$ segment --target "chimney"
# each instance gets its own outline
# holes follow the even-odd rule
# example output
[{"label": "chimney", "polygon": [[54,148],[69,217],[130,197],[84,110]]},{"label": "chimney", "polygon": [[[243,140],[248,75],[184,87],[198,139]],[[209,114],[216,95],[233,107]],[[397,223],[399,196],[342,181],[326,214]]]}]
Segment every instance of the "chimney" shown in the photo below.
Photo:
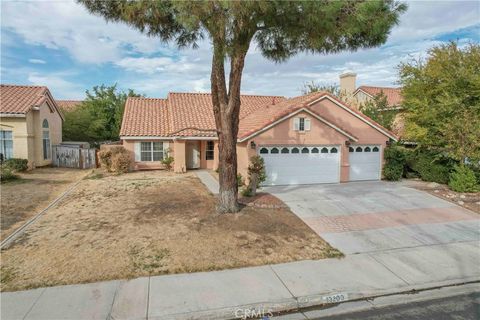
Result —
[{"label": "chimney", "polygon": [[351,97],[353,93],[356,89],[356,73],[352,72],[345,72],[339,76],[340,78],[340,90],[342,94],[349,98]]}]

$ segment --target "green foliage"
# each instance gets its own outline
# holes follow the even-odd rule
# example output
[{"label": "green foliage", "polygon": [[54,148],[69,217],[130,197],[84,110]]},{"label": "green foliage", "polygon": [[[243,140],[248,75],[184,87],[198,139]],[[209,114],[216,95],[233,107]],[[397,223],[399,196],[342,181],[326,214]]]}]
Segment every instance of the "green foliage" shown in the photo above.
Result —
[{"label": "green foliage", "polygon": [[28,168],[28,160],[26,159],[15,158],[11,158],[4,161],[3,165],[15,172],[23,172],[27,170]]},{"label": "green foliage", "polygon": [[247,186],[248,187],[243,188],[241,192],[242,196],[246,197],[250,197],[253,196],[252,189],[253,188],[251,188]]},{"label": "green foliage", "polygon": [[368,101],[364,104],[359,107],[361,112],[380,124],[384,127],[390,130],[392,129],[395,118],[399,111],[395,110],[389,109],[389,107],[386,95],[382,92],[373,97],[373,99]]},{"label": "green foliage", "polygon": [[404,148],[396,145],[393,145],[386,148],[384,152],[385,164],[383,169],[383,173],[386,180],[397,181],[401,179],[403,175],[405,169],[406,161],[406,152]]},{"label": "green foliage", "polygon": [[421,148],[425,148],[443,154],[460,162],[467,158],[474,162],[480,160],[480,44],[470,44],[462,48],[458,47],[457,43],[452,43],[436,46],[429,50],[427,59],[414,61],[400,65],[400,80],[402,85],[403,105],[407,112],[405,119],[405,139],[416,141]]},{"label": "green foliage", "polygon": [[125,104],[127,97],[138,96],[132,89],[127,92],[117,90],[116,85],[110,86],[101,85],[93,87],[92,92],[87,90],[86,95],[86,99],[76,108],[71,111],[65,113],[65,120],[63,126],[63,140],[68,141],[85,141],[98,146],[100,142],[119,140],[119,133]]},{"label": "green foliage", "polygon": [[0,168],[0,182],[3,183],[8,181],[15,180],[19,178],[19,176],[15,174],[13,170],[9,167],[5,165],[1,165]]},{"label": "green foliage", "polygon": [[309,82],[304,82],[303,87],[301,90],[302,94],[306,95],[311,93],[324,91],[330,93],[335,96],[341,98],[342,94],[339,86],[335,84],[331,84],[323,85],[322,84],[313,81]]},{"label": "green foliage", "polygon": [[266,179],[266,173],[265,169],[264,160],[261,156],[255,155],[250,158],[250,163],[247,170],[248,170],[249,180],[252,181],[252,178],[254,174],[255,176],[256,186],[259,187]]},{"label": "green foliage", "polygon": [[165,157],[165,158],[161,160],[161,162],[165,167],[166,170],[171,170],[173,162],[174,162],[174,157],[170,156],[169,156]]},{"label": "green foliage", "polygon": [[237,186],[240,187],[244,185],[245,183],[243,176],[239,173],[237,175]]},{"label": "green foliage", "polygon": [[475,175],[473,171],[469,167],[465,166],[455,165],[454,167],[454,171],[450,174],[450,178],[448,184],[450,188],[454,191],[459,192],[476,192],[480,190],[480,187],[478,183]]},{"label": "green foliage", "polygon": [[454,162],[450,159],[441,154],[440,154],[422,149],[418,149],[410,155],[407,159],[407,164],[412,171],[417,172],[422,180],[427,181],[435,182],[443,184],[448,184],[449,174],[453,167]]}]

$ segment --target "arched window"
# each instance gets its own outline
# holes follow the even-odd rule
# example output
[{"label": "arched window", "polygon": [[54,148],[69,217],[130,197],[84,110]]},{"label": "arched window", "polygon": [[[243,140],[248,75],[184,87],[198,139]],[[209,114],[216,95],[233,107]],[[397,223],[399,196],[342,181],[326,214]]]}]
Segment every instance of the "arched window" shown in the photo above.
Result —
[{"label": "arched window", "polygon": [[361,147],[357,147],[355,151],[358,152],[362,152],[363,151]]},{"label": "arched window", "polygon": [[315,147],[311,150],[311,153],[319,153],[319,149]]},{"label": "arched window", "polygon": [[321,149],[321,153],[328,153],[328,149],[324,147],[324,148]]},{"label": "arched window", "polygon": [[303,154],[305,154],[309,153],[309,149],[305,147],[301,150],[302,155]]},{"label": "arched window", "polygon": [[260,150],[260,154],[268,154],[268,149],[266,148],[261,148]]},{"label": "arched window", "polygon": [[285,147],[283,148],[282,148],[281,152],[282,154],[286,154],[290,153],[289,149]]},{"label": "arched window", "polygon": [[291,152],[293,154],[298,154],[299,153],[299,149],[295,147],[294,147]]},{"label": "arched window", "polygon": [[371,148],[370,147],[366,147],[364,150],[364,152],[371,152]]},{"label": "arched window", "polygon": [[373,150],[373,152],[379,152],[379,148],[378,147],[374,147]]},{"label": "arched window", "polygon": [[275,147],[271,149],[270,153],[273,154],[278,154],[279,152],[278,148],[275,148]]},{"label": "arched window", "polygon": [[338,152],[337,148],[333,147],[330,151],[330,153],[338,153]]},{"label": "arched window", "polygon": [[354,148],[353,147],[349,147],[349,152],[354,152]]},{"label": "arched window", "polygon": [[47,160],[51,158],[51,149],[49,131],[49,124],[47,119],[44,119],[42,125],[43,130],[42,135],[43,155],[44,160]]}]

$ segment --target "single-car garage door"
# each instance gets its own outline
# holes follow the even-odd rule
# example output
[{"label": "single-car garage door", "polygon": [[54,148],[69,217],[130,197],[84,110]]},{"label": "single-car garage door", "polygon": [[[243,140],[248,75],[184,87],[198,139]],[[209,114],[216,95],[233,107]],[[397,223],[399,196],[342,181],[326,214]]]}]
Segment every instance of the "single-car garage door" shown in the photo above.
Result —
[{"label": "single-car garage door", "polygon": [[380,180],[381,176],[381,154],[379,145],[364,145],[360,146],[349,146],[349,156],[350,170],[349,179],[350,181],[373,180]]},{"label": "single-car garage door", "polygon": [[263,185],[286,185],[305,184],[328,183],[337,183],[340,179],[340,146],[326,146],[321,145],[317,146],[261,146],[258,153],[264,158],[267,178]]}]

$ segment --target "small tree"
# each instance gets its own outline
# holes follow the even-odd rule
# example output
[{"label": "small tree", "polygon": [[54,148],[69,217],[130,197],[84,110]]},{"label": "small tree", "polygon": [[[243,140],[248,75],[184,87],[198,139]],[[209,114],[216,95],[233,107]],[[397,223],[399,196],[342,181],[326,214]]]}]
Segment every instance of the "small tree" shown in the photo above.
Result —
[{"label": "small tree", "polygon": [[374,47],[385,43],[392,27],[397,24],[399,15],[406,10],[406,5],[393,0],[375,1],[355,1],[347,0],[325,1],[185,1],[77,0],[85,5],[90,12],[101,15],[110,21],[122,21],[151,36],[155,36],[166,42],[173,41],[181,48],[189,46],[197,47],[200,40],[208,38],[212,46],[211,91],[214,118],[217,129],[220,167],[219,178],[220,189],[219,194],[218,212],[237,212],[239,208],[237,200],[238,190],[236,178],[237,174],[237,157],[236,148],[239,124],[241,80],[247,54],[252,44],[267,58],[280,63],[301,52],[328,54],[348,50],[352,51],[362,48]]},{"label": "small tree", "polygon": [[387,98],[383,91],[373,97],[373,99],[368,101],[360,106],[360,110],[361,112],[380,124],[384,127],[390,130],[392,129],[396,115],[398,114],[398,110],[392,110],[388,104]]},{"label": "small tree", "polygon": [[264,160],[261,156],[256,155],[251,157],[249,167],[248,165],[249,184],[248,188],[250,192],[251,196],[255,196],[257,188],[266,180],[266,173],[265,169]]}]

